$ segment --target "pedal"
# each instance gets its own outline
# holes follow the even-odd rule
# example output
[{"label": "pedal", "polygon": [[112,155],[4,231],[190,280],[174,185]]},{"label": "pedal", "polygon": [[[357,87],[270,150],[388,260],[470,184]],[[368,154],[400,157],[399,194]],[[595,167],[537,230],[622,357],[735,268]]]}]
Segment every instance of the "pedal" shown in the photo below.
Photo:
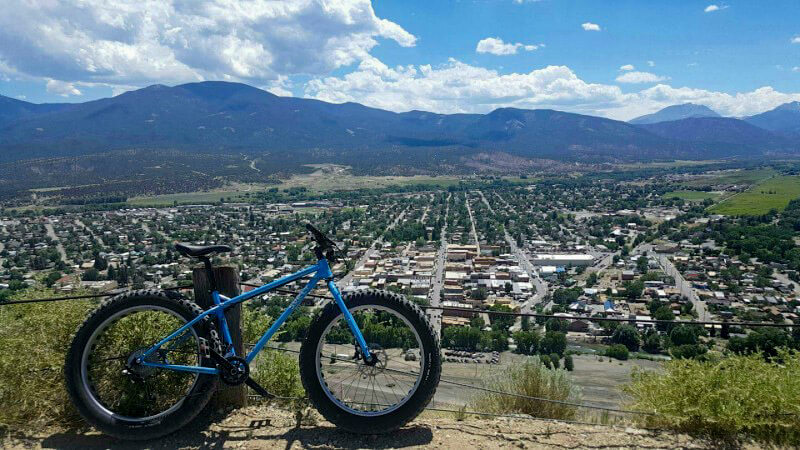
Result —
[{"label": "pedal", "polygon": [[200,343],[200,350],[202,353],[204,358],[206,359],[210,359],[211,357],[210,350],[210,346],[208,345],[208,341],[204,338],[198,338]]}]

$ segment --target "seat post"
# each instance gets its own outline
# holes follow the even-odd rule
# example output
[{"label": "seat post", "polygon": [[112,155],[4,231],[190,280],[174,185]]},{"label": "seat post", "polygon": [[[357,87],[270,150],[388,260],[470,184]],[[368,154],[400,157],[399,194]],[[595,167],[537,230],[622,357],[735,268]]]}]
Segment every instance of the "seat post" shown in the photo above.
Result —
[{"label": "seat post", "polygon": [[203,256],[199,258],[203,263],[209,282],[210,287],[212,292],[218,290],[218,288],[212,265],[210,260],[207,256]]}]

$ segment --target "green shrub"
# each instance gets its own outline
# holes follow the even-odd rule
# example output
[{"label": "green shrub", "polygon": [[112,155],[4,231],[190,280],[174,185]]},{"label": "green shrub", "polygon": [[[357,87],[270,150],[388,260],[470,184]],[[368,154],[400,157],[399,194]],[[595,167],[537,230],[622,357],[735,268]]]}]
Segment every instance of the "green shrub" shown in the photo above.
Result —
[{"label": "green shrub", "polygon": [[707,347],[697,344],[686,344],[673,347],[669,349],[670,356],[677,359],[689,359],[696,358],[703,355],[707,352]]},{"label": "green shrub", "polygon": [[624,388],[633,397],[631,408],[656,414],[656,416],[641,416],[640,420],[647,426],[664,428],[701,435],[734,443],[748,437],[770,443],[800,446],[800,352],[782,352],[780,364],[768,362],[758,354],[726,357],[715,361],[700,361],[692,359],[677,359],[665,363],[663,373],[635,369],[632,383]]},{"label": "green shrub", "polygon": [[574,364],[573,359],[571,355],[568,355],[564,357],[564,368],[568,371],[573,371],[574,369]]},{"label": "green shrub", "polygon": [[[96,303],[91,301],[65,301],[53,303],[41,303],[0,306],[0,356],[0,426],[11,428],[28,428],[55,423],[74,425],[81,423],[77,413],[72,407],[64,386],[63,366],[65,355],[73,334]],[[31,290],[14,296],[15,299],[56,297],[53,291]]]},{"label": "green shrub", "polygon": [[283,397],[305,397],[305,393],[300,378],[298,363],[296,359],[289,355],[279,350],[264,350],[259,355],[251,366],[252,372],[252,378],[272,394]]},{"label": "green shrub", "polygon": [[553,367],[551,368],[555,369],[558,369],[559,367],[559,362],[560,358],[559,355],[554,353],[550,355],[550,359]]},{"label": "green shrub", "polygon": [[[483,385],[488,388],[503,392],[508,392],[528,396],[562,401],[577,402],[581,401],[579,391],[566,371],[548,369],[542,361],[543,357],[529,357],[524,362],[513,364],[508,369],[482,381]],[[575,418],[577,410],[572,406],[493,393],[485,393],[479,395],[473,403],[476,410],[502,414],[514,413],[527,414],[536,417],[559,419],[571,419]]]},{"label": "green shrub", "polygon": [[552,369],[552,363],[551,359],[549,355],[540,355],[539,358],[542,364],[548,369]]},{"label": "green shrub", "polygon": [[622,344],[614,344],[606,349],[605,354],[606,356],[620,360],[627,360],[629,356],[629,352],[627,347]]}]

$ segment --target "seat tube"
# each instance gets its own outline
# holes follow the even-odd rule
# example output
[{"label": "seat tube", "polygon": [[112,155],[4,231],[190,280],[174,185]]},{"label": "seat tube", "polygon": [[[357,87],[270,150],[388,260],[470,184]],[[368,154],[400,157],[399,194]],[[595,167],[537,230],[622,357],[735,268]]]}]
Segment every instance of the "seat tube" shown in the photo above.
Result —
[{"label": "seat tube", "polygon": [[[226,346],[230,349],[230,352],[226,352],[226,357],[230,353],[231,355],[236,356],[236,351],[233,345],[232,338],[227,322],[224,310],[221,308],[215,312],[216,315],[221,328],[221,329]],[[221,304],[219,292],[216,290],[212,290],[212,299],[216,307]]]},{"label": "seat tube", "polygon": [[347,323],[356,340],[360,347],[365,358],[370,358],[370,353],[366,342],[355,320],[350,312],[347,308],[341,295],[334,281],[329,279],[327,283],[329,290],[333,296],[336,303],[344,316]]}]

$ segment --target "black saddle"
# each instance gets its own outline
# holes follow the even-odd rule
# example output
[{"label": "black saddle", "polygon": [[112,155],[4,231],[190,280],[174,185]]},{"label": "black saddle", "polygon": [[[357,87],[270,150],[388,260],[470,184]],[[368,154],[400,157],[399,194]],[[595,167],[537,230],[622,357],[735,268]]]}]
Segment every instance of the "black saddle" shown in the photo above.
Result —
[{"label": "black saddle", "polygon": [[180,243],[176,243],[174,247],[178,252],[186,256],[193,257],[202,257],[214,253],[232,252],[232,247],[225,245],[217,245],[199,246]]}]

